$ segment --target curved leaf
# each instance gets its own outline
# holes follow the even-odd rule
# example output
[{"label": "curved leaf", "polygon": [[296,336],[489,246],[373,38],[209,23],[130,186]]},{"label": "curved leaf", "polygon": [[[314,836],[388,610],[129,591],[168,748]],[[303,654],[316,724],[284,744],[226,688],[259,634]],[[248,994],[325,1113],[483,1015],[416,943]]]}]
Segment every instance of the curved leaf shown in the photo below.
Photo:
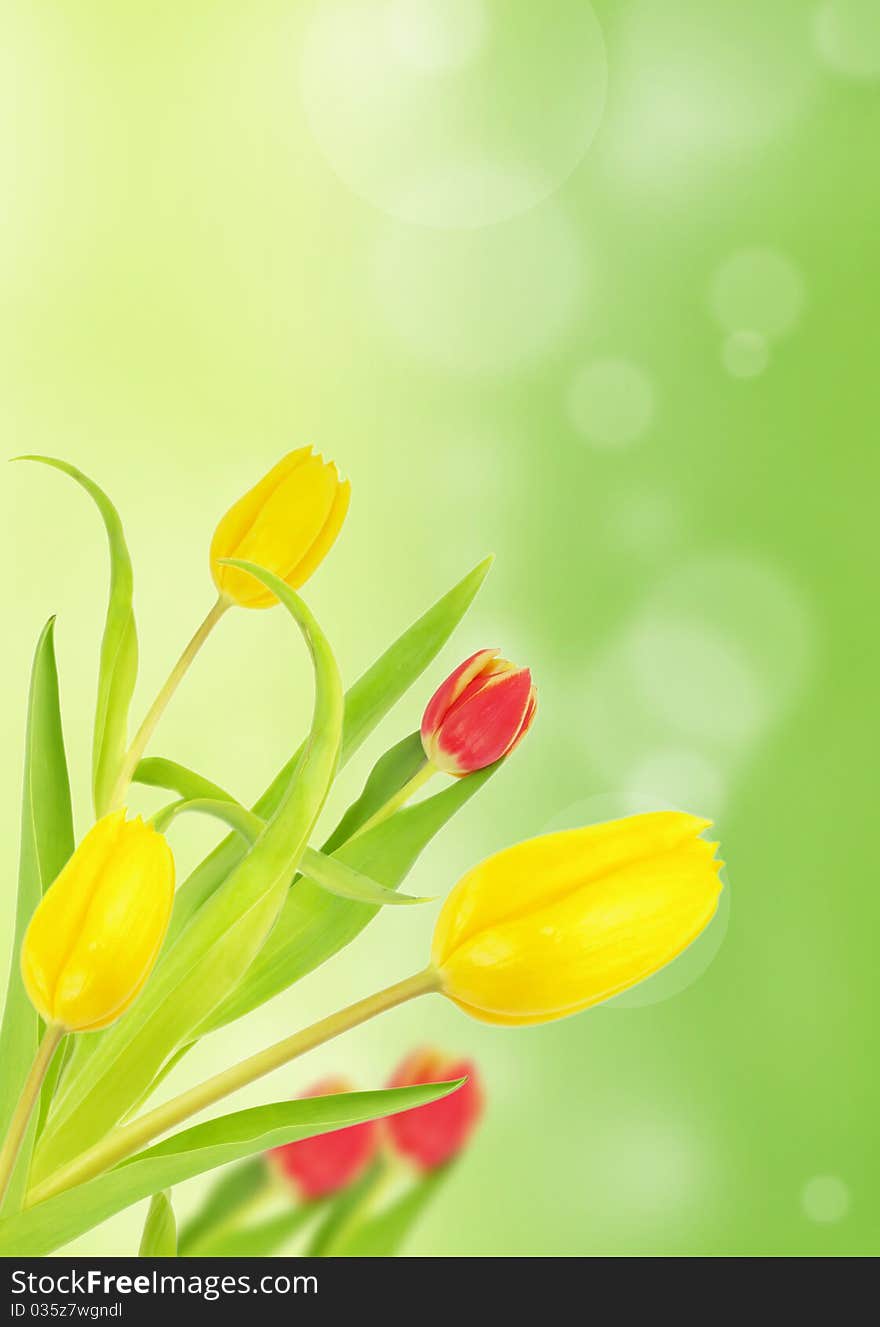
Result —
[{"label": "curved leaf", "polygon": [[[392,905],[406,905],[430,901],[429,899],[400,894],[374,881],[338,860],[306,847],[300,860],[301,873],[329,892],[340,897],[375,906]],[[171,804],[154,815],[153,822],[157,829],[164,831],[179,814],[189,812],[203,813],[215,817],[239,832],[248,843],[254,843],[264,829],[264,821],[232,799],[195,798],[191,800],[184,799]]]},{"label": "curved leaf", "polygon": [[170,1196],[166,1191],[154,1195],[150,1203],[139,1249],[139,1257],[176,1257],[178,1252],[177,1247],[177,1229],[176,1220]]},{"label": "curved leaf", "polygon": [[[431,663],[463,617],[487,575],[493,560],[491,556],[482,561],[395,641],[346,693],[340,768],[345,765],[389,711]],[[170,934],[177,934],[241,859],[244,850],[239,840],[233,837],[226,840],[198,866],[178,891]],[[264,818],[274,813],[281,794],[305,749],[301,745],[253,807],[257,814]]]},{"label": "curved leaf", "polygon": [[126,753],[128,716],[138,669],[138,648],[133,606],[133,571],[120,517],[113,504],[97,484],[75,466],[60,459],[29,454],[15,459],[31,460],[54,468],[68,475],[85,490],[96,504],[106,529],[110,552],[110,584],[108,605],[100,658],[99,679],[93,738],[93,797],[96,817],[100,817],[110,809],[112,793]]},{"label": "curved leaf", "polygon": [[275,592],[300,627],[312,655],[316,681],[312,730],[301,762],[276,812],[238,866],[193,918],[174,945],[167,947],[138,1002],[102,1036],[101,1042],[76,1075],[67,1072],[57,1109],[50,1115],[34,1157],[34,1176],[41,1179],[100,1138],[140,1100],[168,1058],[240,981],[272,927],[334,777],[340,745],[343,707],[341,681],[330,647],[307,607],[289,587],[268,571],[240,563]]},{"label": "curved leaf", "polygon": [[405,1088],[307,1098],[261,1106],[222,1116],[178,1133],[131,1158],[105,1174],[0,1221],[0,1257],[43,1256],[64,1245],[130,1205],[199,1174],[283,1144],[416,1107],[438,1099],[455,1090],[459,1082],[446,1082]]},{"label": "curved leaf", "polygon": [[[43,894],[72,854],[74,845],[70,792],[61,721],[52,617],[39,636],[32,667],[26,729],[18,890],[11,966],[0,1036],[0,1137],[4,1137],[40,1040],[40,1021],[24,989],[17,960],[25,930]],[[21,1200],[34,1137],[35,1122],[29,1130],[3,1210],[14,1210]]]},{"label": "curved leaf", "polygon": [[415,732],[401,740],[382,755],[371,770],[360,795],[345,813],[322,849],[323,853],[331,853],[349,839],[419,773],[425,763],[425,755],[419,732]]},{"label": "curved leaf", "polygon": [[[306,878],[289,891],[274,928],[243,980],[198,1029],[199,1036],[225,1025],[277,995],[350,943],[376,915],[377,907],[334,897]],[[445,824],[472,797],[503,762],[456,781],[441,792],[395,814],[339,848],[332,857],[392,890],[402,882],[426,846]]]}]

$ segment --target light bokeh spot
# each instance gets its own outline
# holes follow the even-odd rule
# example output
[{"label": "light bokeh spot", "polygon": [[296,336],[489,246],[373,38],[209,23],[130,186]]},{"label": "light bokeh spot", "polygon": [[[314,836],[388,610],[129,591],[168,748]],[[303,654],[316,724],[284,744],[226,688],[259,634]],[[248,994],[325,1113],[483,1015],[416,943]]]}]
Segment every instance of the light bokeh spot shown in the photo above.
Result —
[{"label": "light bokeh spot", "polygon": [[665,580],[633,622],[626,636],[626,650],[635,686],[675,732],[711,737],[738,746],[758,736],[797,696],[806,679],[813,652],[813,632],[810,611],[800,590],[779,570],[754,558],[724,554],[691,561]]},{"label": "light bokeh spot", "polygon": [[748,330],[739,330],[731,333],[724,341],[722,347],[722,362],[725,369],[731,376],[744,379],[754,378],[763,373],[769,362],[770,349],[767,339],[759,332]]},{"label": "light bokeh spot", "polygon": [[388,37],[392,50],[402,62],[427,72],[453,69],[465,64],[476,55],[487,35],[489,20],[484,0],[390,0],[387,6],[386,17]]},{"label": "light bokeh spot", "polygon": [[709,1185],[709,1163],[704,1144],[683,1119],[674,1115],[667,1118],[630,1113],[616,1118],[601,1135],[599,1171],[604,1184],[604,1202],[618,1213],[627,1212],[649,1221],[680,1220],[683,1213],[701,1202]]},{"label": "light bokeh spot", "polygon": [[453,229],[486,226],[522,213],[550,195],[578,166],[594,140],[605,106],[607,66],[603,35],[590,5],[583,0],[555,0],[552,23],[532,0],[511,0],[489,7],[481,0],[325,0],[317,6],[307,30],[301,65],[302,95],[311,130],[333,169],[353,191],[383,211],[408,222]]},{"label": "light bokeh spot", "polygon": [[374,304],[388,331],[411,355],[455,374],[496,374],[535,360],[561,340],[582,303],[583,282],[581,240],[562,211],[548,205],[490,231],[435,231],[389,223],[380,236],[372,269]]},{"label": "light bokeh spot", "polygon": [[717,191],[739,187],[739,176],[730,164],[748,161],[759,147],[785,132],[803,112],[812,95],[816,67],[798,51],[803,44],[803,20],[791,4],[752,6],[743,3],[658,5],[655,0],[628,0],[626,5],[616,6],[613,51],[614,91],[601,136],[602,166],[638,189],[660,190],[684,209],[717,199]]},{"label": "light bokeh spot", "polygon": [[656,806],[696,810],[699,814],[714,817],[718,815],[725,802],[727,782],[724,772],[719,764],[702,751],[682,746],[666,746],[649,750],[635,765],[625,782],[625,794],[635,803],[652,803]]},{"label": "light bokeh spot", "polygon": [[805,1183],[801,1195],[801,1206],[806,1216],[812,1221],[819,1224],[828,1224],[840,1222],[847,1216],[851,1205],[851,1196],[849,1187],[840,1177],[833,1175],[818,1175],[812,1177]]},{"label": "light bokeh spot", "polygon": [[615,447],[627,445],[643,435],[650,425],[655,412],[655,391],[650,378],[638,365],[626,359],[606,358],[593,361],[579,372],[571,385],[568,402],[569,414],[575,426],[589,442],[601,447]]},{"label": "light bokeh spot", "polygon": [[796,324],[803,310],[806,294],[804,279],[798,267],[787,255],[765,248],[743,249],[731,255],[718,268],[712,282],[710,296],[712,310],[721,326],[731,332],[747,329],[770,338],[785,334]]},{"label": "light bokeh spot", "polygon": [[836,73],[858,79],[871,79],[880,77],[880,4],[875,0],[827,0],[814,12],[813,27],[814,42],[818,53],[825,64]]}]

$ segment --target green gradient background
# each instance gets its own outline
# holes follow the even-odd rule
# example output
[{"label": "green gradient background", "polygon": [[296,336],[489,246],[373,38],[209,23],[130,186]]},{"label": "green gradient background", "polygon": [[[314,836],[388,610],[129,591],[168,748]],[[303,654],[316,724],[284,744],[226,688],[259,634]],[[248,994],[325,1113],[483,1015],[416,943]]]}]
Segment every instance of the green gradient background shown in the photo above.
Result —
[{"label": "green gradient background", "polygon": [[[418,115],[399,117],[394,145],[363,115],[356,160],[380,196],[365,200],[333,169],[304,112],[299,73],[315,6],[268,0],[6,2],[0,27],[0,373],[4,450],[60,453],[95,475],[122,509],[135,562],[142,663],[136,706],[142,710],[210,599],[206,547],[217,515],[288,447],[312,441],[352,476],[354,500],[343,538],[308,590],[351,681],[395,633],[489,549],[499,558],[474,612],[417,693],[399,707],[341,783],[331,813],[355,790],[368,760],[416,723],[429,688],[467,651],[489,644],[532,666],[541,692],[538,722],[520,753],[423,858],[411,891],[440,893],[468,863],[517,837],[650,804],[682,805],[716,815],[733,903],[697,949],[634,998],[553,1026],[507,1032],[475,1025],[437,998],[396,1012],[275,1077],[272,1092],[293,1094],[329,1069],[379,1085],[404,1050],[424,1038],[478,1059],[488,1087],[488,1115],[471,1151],[408,1246],[426,1255],[861,1254],[877,1252],[876,866],[866,831],[876,770],[868,717],[876,692],[877,638],[867,571],[875,549],[880,81],[880,38],[869,0],[838,0],[836,48],[866,76],[855,77],[827,58],[829,22],[800,0],[595,4],[607,47],[608,101],[594,143],[567,175],[567,120],[601,83],[601,66],[578,58],[579,2],[541,6],[555,39],[524,21],[524,6],[487,1],[488,34],[472,65],[423,72],[440,109],[431,139]],[[47,614],[55,612],[79,833],[88,825],[88,751],[106,572],[101,530],[84,497],[60,476],[21,466],[2,473],[0,535],[8,605],[2,665],[2,953],[11,931],[25,693],[32,645]],[[298,740],[311,701],[307,667],[288,623],[273,613],[230,616],[186,683],[156,745],[252,798]],[[433,170],[439,141],[468,153],[484,122],[487,62],[507,88],[511,119],[493,149],[547,170],[549,195],[519,217],[462,231],[391,219],[382,193],[404,159]],[[235,1028],[241,1053],[405,973],[424,956],[436,908],[386,914],[338,960]],[[730,254],[769,248],[795,268],[805,299],[754,378],[728,373],[709,290]],[[637,438],[603,445],[572,416],[572,384],[594,359],[624,359],[649,381],[654,408]],[[744,331],[769,329],[785,298],[763,280],[735,291]],[[143,1216],[137,1208],[78,1242],[79,1252],[133,1253]],[[229,1060],[226,1036],[204,1044],[170,1086]],[[184,868],[214,840],[210,825],[181,825],[175,841]],[[618,436],[632,397],[615,391],[604,412]],[[469,7],[458,0],[437,45],[467,30]],[[177,1194],[182,1213],[199,1201],[195,1182]]]}]

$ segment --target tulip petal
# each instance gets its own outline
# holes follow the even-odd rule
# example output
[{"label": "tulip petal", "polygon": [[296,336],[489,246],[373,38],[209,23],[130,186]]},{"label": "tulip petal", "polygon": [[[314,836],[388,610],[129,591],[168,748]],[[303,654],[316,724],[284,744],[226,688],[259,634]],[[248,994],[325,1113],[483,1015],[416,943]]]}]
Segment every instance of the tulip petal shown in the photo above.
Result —
[{"label": "tulip petal", "polygon": [[453,774],[467,773],[494,763],[506,753],[519,736],[524,716],[528,711],[532,687],[530,670],[523,669],[512,672],[507,671],[471,682],[447,713],[435,738],[433,762],[440,769]]},{"label": "tulip petal", "polygon": [[309,455],[283,474],[272,491],[268,493],[233,549],[220,554],[216,538],[212,548],[214,577],[220,591],[241,606],[252,608],[268,608],[278,602],[267,586],[238,568],[223,564],[226,558],[249,561],[272,571],[286,582],[292,570],[305,560],[327,523],[332,511],[338,483],[335,465],[325,464],[320,456]]},{"label": "tulip petal", "polygon": [[308,580],[329,552],[340,532],[350,505],[351,489],[350,480],[338,484],[328,516],[319,534],[306,554],[285,578],[292,588],[297,589]]},{"label": "tulip petal", "polygon": [[432,953],[435,966],[442,967],[456,948],[481,931],[534,912],[633,862],[647,861],[694,839],[712,822],[681,812],[657,812],[533,838],[492,856],[466,874],[452,890],[441,913],[435,931]]},{"label": "tulip petal", "polygon": [[217,565],[221,560],[235,555],[242,541],[253,526],[265,504],[291,472],[304,464],[314,453],[310,445],[289,452],[255,485],[249,490],[230,508],[217,525],[211,544],[210,555],[212,570],[219,590],[223,588],[218,578],[230,570]]},{"label": "tulip petal", "polygon": [[445,991],[468,1012],[487,1021],[526,1024],[564,1016],[605,1000],[650,975],[677,956],[704,929],[716,910],[720,889],[714,846],[692,837],[648,858],[635,857],[569,891],[539,899],[530,908],[472,932],[443,963]]},{"label": "tulip petal", "polygon": [[422,740],[427,743],[440,725],[449,709],[469,685],[499,654],[498,649],[483,649],[473,654],[449,675],[433,695],[424,712],[421,728]]}]

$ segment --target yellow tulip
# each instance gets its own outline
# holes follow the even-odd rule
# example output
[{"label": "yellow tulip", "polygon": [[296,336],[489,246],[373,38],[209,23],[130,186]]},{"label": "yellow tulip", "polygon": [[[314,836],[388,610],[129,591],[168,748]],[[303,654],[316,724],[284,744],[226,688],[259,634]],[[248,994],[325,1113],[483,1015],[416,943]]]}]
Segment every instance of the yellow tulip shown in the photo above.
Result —
[{"label": "yellow tulip", "polygon": [[278,602],[276,597],[248,573],[222,564],[224,559],[235,558],[253,562],[274,572],[295,590],[311,576],[331,548],[345,519],[350,499],[350,483],[340,481],[336,467],[306,447],[291,451],[230,509],[217,526],[210,548],[211,573],[222,598],[247,608],[269,608]]},{"label": "yellow tulip", "polygon": [[451,892],[439,916],[432,947],[432,966],[438,971],[443,992],[468,1013],[491,1024],[522,1025],[554,1020],[598,1003],[648,977],[676,957],[703,930],[715,912],[721,887],[716,847],[698,837],[711,822],[678,812],[658,812],[532,839],[497,854],[468,872]]},{"label": "yellow tulip", "polygon": [[109,1025],[133,1003],[153,968],[166,933],[174,896],[175,868],[172,854],[165,837],[139,818],[127,822],[124,809],[105,816],[94,825],[42,899],[25,934],[21,960],[23,980],[30,999],[46,1023],[70,1031],[95,1030]]}]

